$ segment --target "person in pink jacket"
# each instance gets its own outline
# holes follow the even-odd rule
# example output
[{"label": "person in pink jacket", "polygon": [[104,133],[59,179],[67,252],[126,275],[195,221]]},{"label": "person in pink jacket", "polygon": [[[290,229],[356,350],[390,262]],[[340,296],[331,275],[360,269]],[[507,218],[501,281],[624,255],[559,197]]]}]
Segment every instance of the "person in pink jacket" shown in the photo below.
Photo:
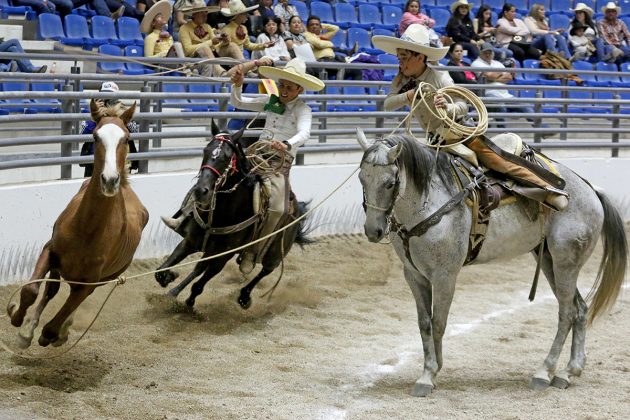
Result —
[{"label": "person in pink jacket", "polygon": [[408,0],[405,6],[404,12],[401,18],[401,21],[399,25],[399,33],[403,34],[409,25],[414,24],[421,24],[431,28],[435,25],[435,20],[421,13],[421,8],[419,0]]}]

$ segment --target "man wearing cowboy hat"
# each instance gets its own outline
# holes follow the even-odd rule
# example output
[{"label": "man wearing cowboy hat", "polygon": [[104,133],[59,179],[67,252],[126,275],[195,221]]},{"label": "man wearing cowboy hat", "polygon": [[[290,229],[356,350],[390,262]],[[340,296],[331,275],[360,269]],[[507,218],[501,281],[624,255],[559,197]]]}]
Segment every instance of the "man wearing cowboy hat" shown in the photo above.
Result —
[{"label": "man wearing cowboy hat", "polygon": [[[290,186],[289,181],[289,170],[299,147],[309,140],[312,120],[311,108],[298,96],[306,90],[321,91],[325,86],[322,81],[306,73],[306,65],[301,59],[295,58],[287,63],[283,69],[265,66],[259,68],[259,75],[278,82],[278,95],[271,95],[269,99],[264,97],[248,98],[241,97],[244,71],[239,65],[232,78],[231,102],[236,108],[267,113],[264,129],[261,139],[271,140],[270,146],[283,156],[284,161],[280,170],[274,173],[262,175],[263,186],[269,197],[267,213],[260,230],[259,237],[263,237],[272,233],[288,210]],[[269,239],[258,243],[246,249],[241,256],[240,269],[244,274],[250,273],[255,266],[256,261],[261,261],[268,247],[273,242],[274,236]]]},{"label": "man wearing cowboy hat", "polygon": [[[598,22],[598,29],[605,42],[610,45],[623,52],[623,58],[625,62],[630,58],[630,33],[626,25],[622,20],[618,19],[618,16],[621,12],[621,8],[613,2],[609,2],[607,5],[602,7],[601,10],[605,17]],[[621,56],[619,51],[616,55]]]},{"label": "man wearing cowboy hat", "polygon": [[249,39],[249,35],[247,29],[244,24],[248,19],[247,13],[252,10],[256,9],[260,6],[257,4],[250,7],[246,7],[241,0],[230,0],[227,8],[221,8],[221,14],[232,19],[230,23],[224,26],[222,30],[223,33],[228,35],[230,42],[239,47],[241,51],[245,48],[249,51],[259,51],[271,47],[275,44],[275,41],[270,41],[260,44],[251,42]]},{"label": "man wearing cowboy hat", "polygon": [[[427,62],[436,62],[445,56],[449,47],[439,48],[431,47],[428,32],[425,26],[417,24],[411,24],[400,38],[385,36],[375,36],[371,39],[375,47],[397,56],[400,64],[398,75],[393,79],[389,93],[384,104],[385,110],[390,111],[411,105],[416,95],[417,86],[421,82],[429,83],[436,89],[454,85],[448,73],[428,66]],[[519,165],[494,152],[486,143],[486,138],[478,137],[465,142],[466,147],[461,144],[454,147],[454,152],[464,155],[473,151],[477,160],[487,167],[521,181],[538,186],[547,192],[545,202],[559,210],[564,209],[568,203],[565,193],[552,187],[549,183],[527,168]],[[433,141],[445,141],[446,145],[458,142],[460,139],[453,136],[423,103],[415,108],[414,115]],[[453,102],[447,102],[443,95],[435,94],[433,101],[433,107],[445,109],[448,114],[454,118],[466,116],[468,109],[467,105],[462,98],[453,97]]]},{"label": "man wearing cowboy hat", "polygon": [[177,56],[184,57],[183,49],[180,43],[175,43],[172,36],[165,27],[172,14],[172,7],[169,0],[161,0],[153,5],[145,14],[140,25],[141,32],[147,34],[144,41],[144,57],[158,57]]}]

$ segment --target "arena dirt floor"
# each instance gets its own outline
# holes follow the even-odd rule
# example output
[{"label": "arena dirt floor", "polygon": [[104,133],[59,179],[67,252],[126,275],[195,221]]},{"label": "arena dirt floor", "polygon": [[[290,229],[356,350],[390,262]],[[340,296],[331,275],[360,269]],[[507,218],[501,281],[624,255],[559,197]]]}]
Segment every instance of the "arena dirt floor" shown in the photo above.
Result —
[{"label": "arena dirt floor", "polygon": [[[4,352],[0,362],[0,418],[15,419],[47,418],[60,419],[120,418],[125,419],[413,419],[430,418],[569,419],[626,419],[630,417],[630,302],[627,289],[610,314],[604,315],[587,334],[587,365],[583,374],[567,391],[553,388],[538,392],[528,390],[529,379],[546,355],[556,330],[557,305],[544,279],[534,303],[526,300],[535,266],[530,256],[491,265],[466,268],[460,276],[445,340],[444,367],[438,377],[438,389],[428,398],[412,398],[408,392],[421,373],[422,355],[413,298],[402,276],[401,265],[389,245],[371,244],[359,235],[321,239],[303,250],[295,248],[286,262],[285,277],[269,302],[259,296],[275,282],[274,274],[253,293],[254,303],[247,312],[239,308],[235,300],[242,281],[234,263],[206,288],[193,313],[163,297],[164,292],[151,277],[131,281],[117,289],[91,331],[72,351],[53,360],[24,360]],[[104,286],[81,309],[71,333],[71,343],[86,327],[107,292]],[[599,250],[583,271],[579,285],[585,293],[593,282],[599,260]],[[128,275],[155,269],[158,260],[135,261]],[[14,343],[15,330],[9,327],[6,317],[1,320],[3,340]],[[31,354],[50,355],[61,349],[43,349],[34,343]],[[13,288],[2,288],[0,294],[4,303]],[[566,345],[561,364],[567,363]]]}]

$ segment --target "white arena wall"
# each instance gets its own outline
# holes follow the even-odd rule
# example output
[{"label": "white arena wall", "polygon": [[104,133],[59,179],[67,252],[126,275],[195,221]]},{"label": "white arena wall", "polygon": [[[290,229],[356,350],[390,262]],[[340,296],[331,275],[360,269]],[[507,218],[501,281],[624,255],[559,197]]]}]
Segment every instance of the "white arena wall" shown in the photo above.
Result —
[{"label": "white arena wall", "polygon": [[[0,286],[28,279],[44,243],[50,238],[54,221],[84,180],[68,180],[0,186]],[[136,258],[160,257],[169,253],[179,241],[179,236],[164,227],[160,220],[160,215],[170,215],[177,210],[187,190],[194,184],[196,173],[184,172],[131,176],[132,186],[150,213],[150,221],[144,231],[141,243],[136,253]],[[363,213],[361,206],[361,189],[356,173],[333,196],[314,211],[309,221],[310,236],[362,233]],[[627,205],[630,201],[630,190],[627,186],[627,181],[630,177],[630,159],[620,158],[575,158],[559,160],[579,174],[605,190],[619,206],[625,220],[630,220],[630,212]],[[313,165],[293,167],[291,174],[292,187],[301,201],[310,201],[312,206],[317,205],[356,169],[356,165]]]}]

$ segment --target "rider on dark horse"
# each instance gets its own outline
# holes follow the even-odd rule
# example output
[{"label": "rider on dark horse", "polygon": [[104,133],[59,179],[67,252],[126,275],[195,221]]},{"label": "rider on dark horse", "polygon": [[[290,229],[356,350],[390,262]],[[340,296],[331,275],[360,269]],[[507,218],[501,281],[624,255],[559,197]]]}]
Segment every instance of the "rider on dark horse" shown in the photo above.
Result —
[{"label": "rider on dark horse", "polygon": [[[298,96],[306,90],[321,91],[325,86],[322,81],[306,73],[306,66],[302,60],[297,58],[288,62],[283,69],[265,66],[259,68],[260,75],[278,82],[278,95],[271,95],[269,99],[264,97],[250,98],[242,98],[242,86],[245,72],[241,64],[236,66],[231,78],[232,84],[231,102],[236,108],[261,112],[266,111],[267,115],[261,140],[269,140],[271,149],[277,152],[276,158],[280,162],[268,162],[278,170],[268,171],[261,175],[262,187],[268,199],[266,215],[259,230],[258,237],[262,238],[274,232],[283,216],[288,213],[290,189],[289,178],[290,167],[297,153],[297,149],[309,139],[312,121],[312,112],[309,106]],[[242,253],[239,268],[242,273],[249,274],[254,268],[256,263],[261,261],[274,238],[273,236],[249,247]],[[163,218],[166,225],[176,230],[184,219],[190,215],[185,204],[178,219]]]},{"label": "rider on dark horse", "polygon": [[[400,64],[399,73],[392,81],[391,90],[384,103],[385,109],[390,111],[411,105],[416,95],[417,86],[422,82],[428,83],[437,89],[455,85],[447,72],[428,67],[427,62],[436,62],[446,55],[448,48],[438,48],[430,46],[428,30],[422,25],[414,24],[409,26],[401,38],[386,36],[373,36],[374,46],[398,57]],[[563,210],[568,204],[568,195],[548,182],[529,168],[517,164],[498,154],[487,145],[488,140],[478,136],[454,147],[456,154],[464,155],[473,152],[480,163],[488,168],[520,181],[535,185],[546,192],[544,202],[557,210]],[[422,103],[414,110],[414,115],[431,137],[444,128],[442,122]],[[468,111],[468,106],[462,98],[454,97],[452,103],[447,102],[444,96],[438,93],[434,97],[434,107],[445,109],[451,117],[465,117]],[[446,145],[460,142],[462,138],[452,138],[446,137]]]}]

